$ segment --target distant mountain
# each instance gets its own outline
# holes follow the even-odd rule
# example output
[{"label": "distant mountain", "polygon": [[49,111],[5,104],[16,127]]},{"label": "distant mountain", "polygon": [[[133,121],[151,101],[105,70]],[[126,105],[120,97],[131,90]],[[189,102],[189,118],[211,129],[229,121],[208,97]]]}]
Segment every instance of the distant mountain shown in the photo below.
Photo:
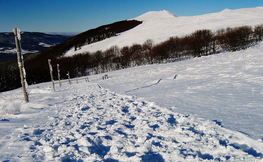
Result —
[{"label": "distant mountain", "polygon": [[[40,51],[46,48],[57,44],[69,38],[70,38],[70,36],[58,35],[49,34],[37,32],[21,32],[21,39],[22,53],[31,53]],[[16,58],[16,48],[15,44],[14,33],[10,32],[6,33],[7,32],[3,33],[0,33],[0,61]]]}]

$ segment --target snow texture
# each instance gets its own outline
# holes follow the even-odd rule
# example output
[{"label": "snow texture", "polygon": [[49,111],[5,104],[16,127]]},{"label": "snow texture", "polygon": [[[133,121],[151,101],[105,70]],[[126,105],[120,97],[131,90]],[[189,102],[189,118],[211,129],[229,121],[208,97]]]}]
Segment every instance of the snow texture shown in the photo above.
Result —
[{"label": "snow texture", "polygon": [[[241,133],[223,128],[216,123],[210,120],[198,119],[191,115],[183,115],[157,105],[155,103],[107,90],[97,83],[92,83],[82,82],[82,83],[71,85],[65,85],[56,92],[52,92],[51,88],[44,84],[38,87],[30,87],[30,91],[31,103],[24,103],[17,99],[9,103],[6,99],[1,106],[6,104],[9,110],[13,108],[14,112],[9,114],[3,115],[1,122],[1,129],[6,126],[10,125],[16,127],[12,132],[2,137],[0,141],[0,160],[5,161],[9,160],[14,161],[158,161],[213,160],[254,160],[263,158],[263,150],[262,143],[251,139],[245,135]],[[6,93],[20,93],[17,89]]]}]

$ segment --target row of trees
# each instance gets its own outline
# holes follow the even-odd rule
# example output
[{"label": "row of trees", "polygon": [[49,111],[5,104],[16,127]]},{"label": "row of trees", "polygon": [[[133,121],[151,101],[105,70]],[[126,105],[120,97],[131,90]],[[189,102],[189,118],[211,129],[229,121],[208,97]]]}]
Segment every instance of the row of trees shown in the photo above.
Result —
[{"label": "row of trees", "polygon": [[[225,51],[235,51],[248,48],[255,42],[262,41],[263,31],[263,25],[258,25],[253,28],[250,26],[243,26],[239,27],[222,29],[215,32],[207,29],[202,30],[198,30],[189,35],[182,37],[171,37],[167,40],[156,45],[151,39],[146,40],[143,44],[134,44],[131,46],[127,46],[120,48],[118,46],[114,46],[107,50],[103,51],[99,51],[92,53],[87,52],[69,57],[63,57],[55,59],[52,59],[53,68],[56,69],[56,64],[59,64],[61,69],[61,77],[66,79],[68,70],[70,73],[71,77],[102,73],[106,72],[130,67],[156,63],[161,63],[173,60],[178,60],[186,58],[206,56],[207,55],[216,54]],[[45,62],[37,62],[33,61],[28,64],[25,62],[25,66],[27,73],[27,80],[29,84],[50,81],[47,59]],[[6,67],[0,70],[1,84],[1,91],[3,91],[3,86],[5,91],[11,89],[20,84],[18,72],[17,70],[13,70],[10,76],[10,70]],[[54,76],[57,76],[55,69],[54,71]],[[40,68],[35,68],[37,66]]]}]

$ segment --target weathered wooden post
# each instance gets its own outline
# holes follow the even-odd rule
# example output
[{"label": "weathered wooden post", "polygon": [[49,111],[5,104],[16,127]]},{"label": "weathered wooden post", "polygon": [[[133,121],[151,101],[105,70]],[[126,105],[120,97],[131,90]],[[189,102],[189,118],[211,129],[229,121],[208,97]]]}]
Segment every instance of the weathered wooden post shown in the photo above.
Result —
[{"label": "weathered wooden post", "polygon": [[59,83],[60,88],[61,87],[60,76],[59,64],[57,64],[58,77]]},{"label": "weathered wooden post", "polygon": [[19,69],[21,78],[21,82],[24,95],[25,102],[28,102],[28,96],[25,85],[26,78],[25,77],[25,73],[23,61],[23,57],[21,51],[21,46],[20,42],[21,38],[20,31],[18,28],[14,28],[13,31],[14,31],[15,39],[16,46],[17,50],[17,54],[18,64]]},{"label": "weathered wooden post", "polygon": [[67,76],[68,74],[68,81],[71,86],[70,76],[69,73],[69,70]]},{"label": "weathered wooden post", "polygon": [[51,59],[48,59],[48,61],[50,72],[51,79],[53,88],[54,92],[55,90],[55,89],[53,77],[52,71],[53,71],[51,64]]},{"label": "weathered wooden post", "polygon": [[88,76],[86,79],[85,77],[85,81],[88,82],[89,82]]}]

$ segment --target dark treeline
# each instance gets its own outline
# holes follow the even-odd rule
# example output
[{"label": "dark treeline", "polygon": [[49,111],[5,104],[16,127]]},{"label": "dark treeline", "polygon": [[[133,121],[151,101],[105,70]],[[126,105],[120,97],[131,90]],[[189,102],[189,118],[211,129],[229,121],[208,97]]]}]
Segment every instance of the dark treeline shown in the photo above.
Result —
[{"label": "dark treeline", "polygon": [[245,49],[251,46],[252,44],[262,40],[263,30],[263,25],[258,25],[253,28],[249,26],[243,26],[239,27],[222,29],[215,32],[207,29],[202,30],[198,30],[191,34],[183,37],[171,37],[167,40],[158,44],[154,45],[154,42],[150,39],[146,40],[143,44],[134,44],[131,46],[125,46],[121,48],[114,46],[107,50],[103,51],[99,51],[92,53],[87,52],[69,57],[63,57],[53,62],[60,64],[65,74],[68,70],[73,76],[82,75],[87,75],[87,72],[94,74],[103,73],[135,66],[157,63],[161,63],[173,60],[178,60],[188,58],[205,56],[219,53],[225,51],[235,51]]},{"label": "dark treeline", "polygon": [[[235,51],[245,49],[251,46],[252,44],[262,40],[263,32],[263,25],[258,25],[254,27],[248,26],[244,26],[232,28],[221,29],[215,32],[207,29],[202,30],[198,30],[189,35],[182,37],[171,37],[167,40],[156,45],[151,39],[146,40],[143,44],[134,44],[131,46],[127,46],[120,48],[118,46],[114,46],[104,51],[99,51],[92,53],[87,52],[69,57],[63,57],[52,59],[53,70],[56,69],[56,65],[59,64],[62,78],[67,78],[67,72],[69,71],[71,77],[82,76],[107,72],[126,68],[130,67],[157,63],[161,63],[195,57],[207,56],[208,55],[215,54],[226,51]],[[38,62],[30,62],[30,64],[25,63],[25,67],[27,74],[27,78],[28,84],[39,83],[39,82],[50,81],[48,65],[46,59],[46,64],[38,65],[37,67]],[[0,74],[1,80],[0,91],[10,90],[20,86],[20,79],[17,69],[9,69],[12,68],[7,66],[0,69]],[[57,76],[57,71],[54,70],[52,75]]]}]

